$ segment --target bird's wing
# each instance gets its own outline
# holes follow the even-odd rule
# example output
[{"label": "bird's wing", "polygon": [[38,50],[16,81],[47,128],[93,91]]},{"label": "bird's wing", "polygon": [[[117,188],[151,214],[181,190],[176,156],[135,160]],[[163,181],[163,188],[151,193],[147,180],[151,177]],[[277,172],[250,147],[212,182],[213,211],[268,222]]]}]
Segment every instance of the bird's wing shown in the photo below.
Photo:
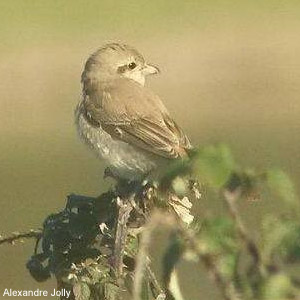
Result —
[{"label": "bird's wing", "polygon": [[174,158],[186,155],[186,149],[191,147],[187,138],[173,121],[171,123],[163,118],[163,123],[158,124],[156,121],[144,118],[139,118],[127,123],[120,124],[104,123],[102,126],[107,132],[115,138],[119,139],[128,143],[139,147],[143,149],[161,156],[169,158]]},{"label": "bird's wing", "polygon": [[186,150],[191,148],[190,141],[181,129],[169,115],[165,107],[159,98],[147,89],[137,84],[125,81],[118,84],[117,88],[112,88],[102,93],[101,100],[101,104],[95,100],[95,97],[88,97],[86,108],[87,108],[87,115],[90,120],[91,125],[99,124],[108,133],[115,138],[163,157],[170,158],[174,158],[181,157],[186,155]]}]

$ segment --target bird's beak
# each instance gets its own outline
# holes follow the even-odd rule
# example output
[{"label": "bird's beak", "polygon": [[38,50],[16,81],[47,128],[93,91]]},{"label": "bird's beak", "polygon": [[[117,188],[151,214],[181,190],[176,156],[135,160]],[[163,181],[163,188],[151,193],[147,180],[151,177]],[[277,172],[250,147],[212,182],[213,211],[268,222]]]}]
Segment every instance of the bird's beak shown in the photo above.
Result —
[{"label": "bird's beak", "polygon": [[145,65],[142,70],[142,71],[145,76],[150,75],[156,74],[160,73],[160,69],[159,71],[158,67],[155,66],[150,64],[145,64]]}]

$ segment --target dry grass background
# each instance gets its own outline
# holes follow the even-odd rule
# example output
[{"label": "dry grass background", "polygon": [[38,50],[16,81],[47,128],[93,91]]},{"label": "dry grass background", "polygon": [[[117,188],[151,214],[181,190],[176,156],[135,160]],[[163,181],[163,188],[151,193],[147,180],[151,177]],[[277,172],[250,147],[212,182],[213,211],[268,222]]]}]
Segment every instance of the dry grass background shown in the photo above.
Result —
[{"label": "dry grass background", "polygon": [[[73,111],[80,96],[80,75],[84,61],[90,53],[106,41],[123,41],[136,46],[151,62],[160,66],[163,74],[150,80],[149,84],[164,100],[175,118],[187,132],[195,145],[219,142],[225,142],[231,146],[235,155],[246,165],[253,167],[277,165],[289,172],[298,185],[300,177],[299,153],[300,99],[300,7],[297,1],[207,1],[92,1],[0,1],[0,194],[1,208],[0,231],[4,233],[39,226],[45,216],[63,206],[65,196],[71,192],[97,195],[111,183],[102,181],[103,166],[78,140],[73,124]],[[54,287],[54,283],[36,284],[26,271],[24,264],[32,249],[32,245],[27,243],[23,246],[5,246],[0,249],[0,296],[4,288],[27,289]],[[189,289],[189,299],[196,299],[201,290],[209,300],[216,295],[209,287],[209,282],[203,281],[201,286],[187,284],[185,289]],[[249,206],[244,209],[253,212],[264,204],[254,204],[255,208]],[[188,266],[184,265],[181,272],[189,274]],[[277,204],[270,204],[264,209],[278,208]]]}]

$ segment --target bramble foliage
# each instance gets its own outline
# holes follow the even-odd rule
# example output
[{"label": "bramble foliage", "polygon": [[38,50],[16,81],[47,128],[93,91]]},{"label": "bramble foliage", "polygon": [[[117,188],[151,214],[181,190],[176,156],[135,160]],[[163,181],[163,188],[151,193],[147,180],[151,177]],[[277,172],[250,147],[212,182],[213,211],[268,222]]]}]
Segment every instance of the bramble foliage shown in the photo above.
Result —
[{"label": "bramble foliage", "polygon": [[[34,278],[39,281],[47,280],[52,273],[57,279],[59,287],[67,288],[72,291],[72,299],[82,300],[93,299],[132,299],[136,300],[161,299],[189,299],[180,292],[180,279],[176,271],[179,262],[185,260],[205,266],[224,300],[275,300],[300,299],[300,216],[299,203],[293,185],[286,173],[275,168],[261,172],[245,170],[236,163],[230,151],[225,145],[204,147],[191,153],[190,158],[173,164],[166,172],[158,185],[149,185],[118,183],[115,189],[96,198],[92,198],[74,195],[70,196],[66,207],[62,212],[49,216],[44,223],[42,236],[35,253],[29,261],[27,266]],[[260,224],[249,232],[247,223],[242,217],[238,207],[246,201],[251,206],[250,200],[263,201],[267,194],[273,198],[283,210],[274,210],[263,216]],[[225,205],[226,213],[202,213],[198,216],[191,213],[191,202],[202,201],[196,182],[186,179],[191,177],[201,183],[201,189],[212,190]],[[150,253],[154,233],[157,229],[170,232],[162,262],[162,281],[158,280],[151,267]]]}]

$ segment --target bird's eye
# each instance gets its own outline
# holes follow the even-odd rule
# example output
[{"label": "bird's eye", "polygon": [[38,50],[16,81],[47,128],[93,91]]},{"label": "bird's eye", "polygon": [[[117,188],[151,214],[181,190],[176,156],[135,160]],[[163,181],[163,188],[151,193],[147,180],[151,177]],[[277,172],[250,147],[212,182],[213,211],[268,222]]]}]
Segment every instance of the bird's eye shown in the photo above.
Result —
[{"label": "bird's eye", "polygon": [[135,62],[132,62],[128,64],[128,68],[132,70],[137,66]]}]

